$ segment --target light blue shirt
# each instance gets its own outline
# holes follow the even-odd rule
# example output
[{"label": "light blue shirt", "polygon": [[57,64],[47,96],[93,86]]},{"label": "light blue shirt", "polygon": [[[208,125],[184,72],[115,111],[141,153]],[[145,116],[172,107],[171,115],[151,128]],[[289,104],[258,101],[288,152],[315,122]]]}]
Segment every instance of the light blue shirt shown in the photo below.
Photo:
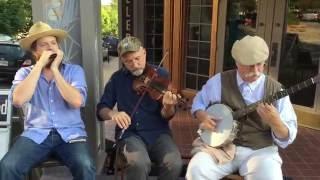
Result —
[{"label": "light blue shirt", "polygon": [[[39,144],[45,140],[51,130],[52,129],[56,129],[65,142],[82,137],[86,137],[85,126],[80,114],[80,108],[74,108],[65,101],[58,90],[55,80],[48,82],[43,74],[41,74],[35,91],[30,101],[25,103],[22,108],[23,108],[25,117],[24,122],[24,131],[21,135],[29,138]],[[87,87],[83,70],[79,65],[75,65],[63,63],[61,67],[60,71],[67,83],[68,83],[79,91],[82,97],[82,107],[84,107],[87,96]],[[18,70],[15,76],[11,90],[11,94],[15,87],[28,76],[34,66],[24,67]]]},{"label": "light blue shirt", "polygon": [[[214,103],[221,103],[221,72],[208,80],[206,84],[202,87],[201,91],[198,92],[193,101],[191,112],[193,114],[198,110],[205,110],[209,104]],[[297,118],[292,105],[290,101],[289,96],[287,96],[278,100],[274,103],[280,115],[280,117],[284,124],[288,127],[289,131],[289,138],[284,140],[282,139],[278,139],[272,132],[273,141],[281,147],[284,148],[293,142],[296,136],[297,132]],[[264,95],[265,88],[264,83],[265,85],[266,76],[263,74],[255,81],[251,83],[248,83],[242,80],[242,79],[237,72],[237,83],[240,91],[247,105],[251,104],[258,101],[262,99]]]}]

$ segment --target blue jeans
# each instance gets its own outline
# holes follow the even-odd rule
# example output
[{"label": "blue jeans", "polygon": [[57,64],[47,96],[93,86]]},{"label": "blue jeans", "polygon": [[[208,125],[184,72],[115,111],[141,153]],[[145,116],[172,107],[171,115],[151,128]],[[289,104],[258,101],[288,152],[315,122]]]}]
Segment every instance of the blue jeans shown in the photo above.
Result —
[{"label": "blue jeans", "polygon": [[33,167],[42,162],[46,160],[49,156],[53,155],[66,165],[70,170],[75,180],[95,180],[95,166],[89,152],[88,145],[86,142],[82,142],[68,143],[64,142],[61,137],[56,130],[52,130],[47,138],[40,144],[36,143],[30,139],[22,136],[21,135],[0,162],[0,180],[23,180],[24,178]]},{"label": "blue jeans", "polygon": [[171,136],[167,134],[162,134],[156,141],[153,145],[146,145],[142,140],[142,139],[136,136],[131,136],[119,141],[119,145],[121,152],[125,159],[127,163],[125,180],[147,180],[149,173],[151,169],[152,161],[157,168],[159,180],[178,180],[179,176],[182,169],[182,162],[180,153],[178,149]]}]

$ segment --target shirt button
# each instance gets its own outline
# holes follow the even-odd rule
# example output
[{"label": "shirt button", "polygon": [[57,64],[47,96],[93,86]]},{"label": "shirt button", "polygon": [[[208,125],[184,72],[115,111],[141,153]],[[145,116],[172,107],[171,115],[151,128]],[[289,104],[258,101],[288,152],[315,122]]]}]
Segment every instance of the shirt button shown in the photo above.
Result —
[{"label": "shirt button", "polygon": [[50,101],[51,103],[55,101],[53,100]]},{"label": "shirt button", "polygon": [[139,126],[139,123],[137,121],[136,126]]},{"label": "shirt button", "polygon": [[54,112],[50,113],[53,115],[56,113]]}]

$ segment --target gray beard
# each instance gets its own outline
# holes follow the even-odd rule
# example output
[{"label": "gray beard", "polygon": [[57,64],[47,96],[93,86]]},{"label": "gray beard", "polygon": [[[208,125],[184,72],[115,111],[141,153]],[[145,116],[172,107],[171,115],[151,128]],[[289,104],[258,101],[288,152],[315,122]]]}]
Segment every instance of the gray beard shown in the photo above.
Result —
[{"label": "gray beard", "polygon": [[139,76],[143,74],[143,69],[139,69],[131,72],[133,76]]}]

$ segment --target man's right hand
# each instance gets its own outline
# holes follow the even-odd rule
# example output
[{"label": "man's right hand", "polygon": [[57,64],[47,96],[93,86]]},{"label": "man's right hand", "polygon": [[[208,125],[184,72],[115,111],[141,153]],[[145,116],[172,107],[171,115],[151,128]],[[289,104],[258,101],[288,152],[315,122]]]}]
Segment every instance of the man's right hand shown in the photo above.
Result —
[{"label": "man's right hand", "polygon": [[209,115],[207,112],[200,110],[201,111],[197,111],[195,115],[196,115],[196,118],[200,121],[199,128],[203,130],[206,130],[215,131],[217,125],[217,121],[219,121],[219,119],[216,119]]},{"label": "man's right hand", "polygon": [[111,119],[114,120],[121,129],[126,129],[130,126],[131,122],[131,120],[130,116],[126,113],[122,111],[121,112],[117,112],[113,115]]},{"label": "man's right hand", "polygon": [[42,68],[46,66],[49,62],[50,61],[49,58],[51,55],[55,53],[56,52],[50,51],[45,50],[45,51],[42,52],[37,63],[38,63],[40,64]]}]

